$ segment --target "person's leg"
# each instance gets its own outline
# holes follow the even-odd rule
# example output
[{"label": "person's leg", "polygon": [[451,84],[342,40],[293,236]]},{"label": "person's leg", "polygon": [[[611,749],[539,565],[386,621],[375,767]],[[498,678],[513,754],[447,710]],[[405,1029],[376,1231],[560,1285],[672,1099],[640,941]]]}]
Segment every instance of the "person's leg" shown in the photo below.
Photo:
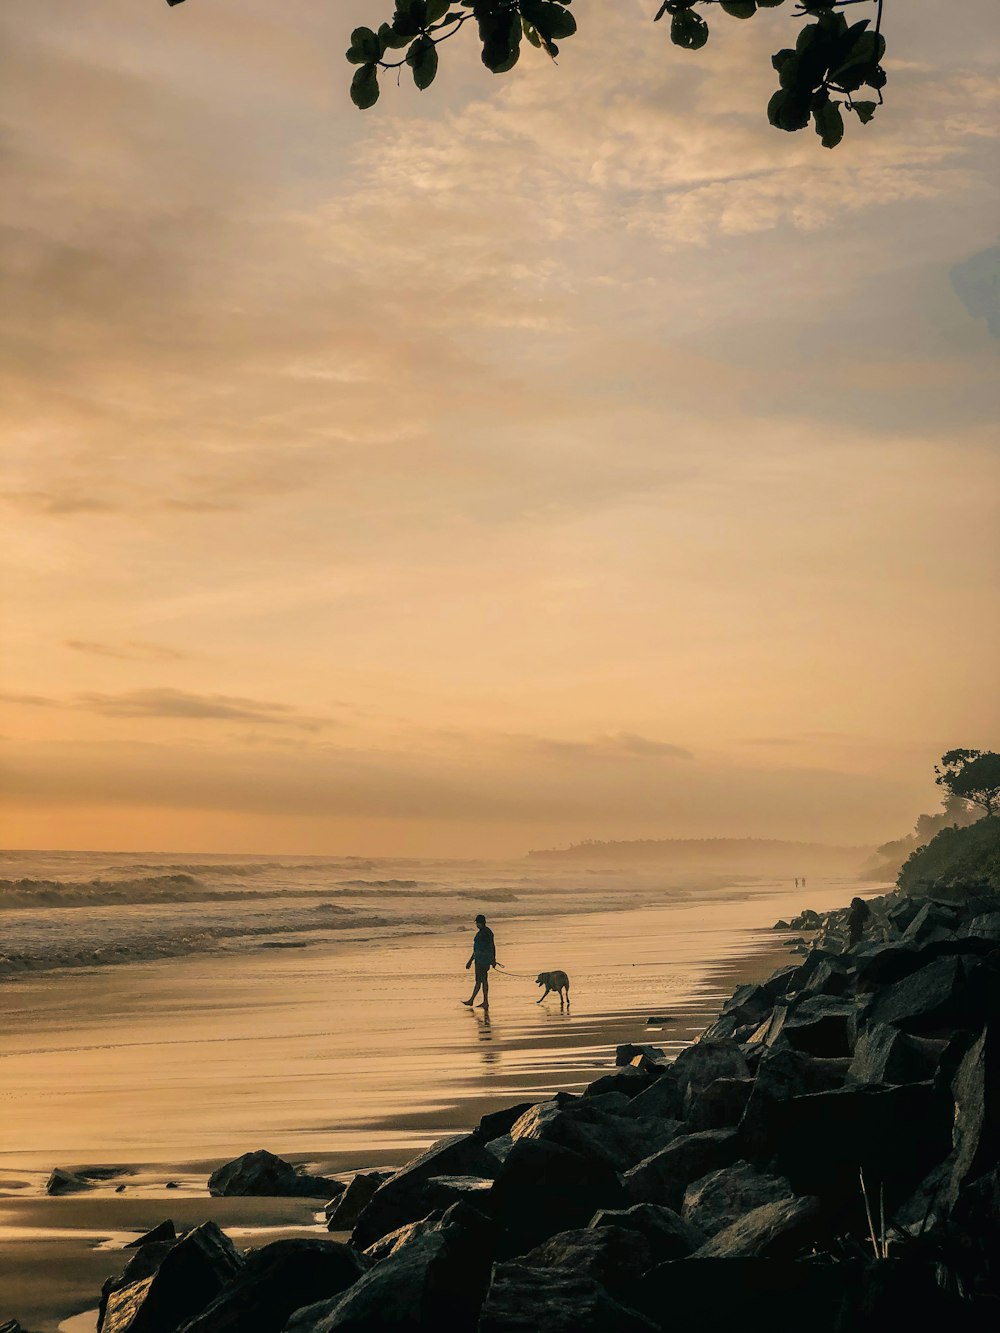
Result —
[{"label": "person's leg", "polygon": [[489,1008],[489,978],[488,969],[484,969],[481,985],[482,993],[483,997],[481,1006],[484,1010]]}]

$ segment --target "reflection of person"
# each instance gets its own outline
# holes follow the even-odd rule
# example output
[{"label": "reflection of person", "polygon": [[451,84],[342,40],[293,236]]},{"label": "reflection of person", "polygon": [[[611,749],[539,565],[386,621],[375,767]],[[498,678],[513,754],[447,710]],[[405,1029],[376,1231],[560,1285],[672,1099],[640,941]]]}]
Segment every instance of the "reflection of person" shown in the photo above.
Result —
[{"label": "reflection of person", "polygon": [[475,966],[475,986],[471,997],[463,1003],[468,1007],[472,1007],[481,989],[483,997],[480,1007],[488,1010],[489,1002],[489,983],[488,976],[490,968],[496,966],[496,955],[494,935],[486,923],[486,917],[481,914],[476,917],[477,932],[474,938],[472,954],[466,965],[466,970]]}]

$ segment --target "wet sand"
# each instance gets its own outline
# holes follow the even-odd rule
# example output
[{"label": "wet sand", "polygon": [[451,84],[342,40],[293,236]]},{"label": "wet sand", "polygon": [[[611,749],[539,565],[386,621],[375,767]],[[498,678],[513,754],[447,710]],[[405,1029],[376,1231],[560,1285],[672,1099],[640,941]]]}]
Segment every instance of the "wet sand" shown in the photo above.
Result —
[{"label": "wet sand", "polygon": [[[769,924],[795,901],[788,892],[762,895],[759,890],[743,898],[539,920],[492,920],[506,974],[493,976],[490,1014],[467,1010],[469,932],[233,956],[207,956],[10,980],[1,993],[8,1022],[0,1039],[0,1103],[4,1130],[0,1158],[0,1318],[14,1317],[41,1333],[94,1306],[102,1279],[121,1265],[113,1249],[169,1215],[180,1227],[213,1217],[249,1245],[321,1225],[310,1201],[209,1199],[204,1181],[215,1164],[261,1146],[329,1174],[400,1162],[450,1130],[470,1127],[485,1110],[582,1086],[612,1066],[618,1041],[652,1041],[670,1053],[692,1040],[738,983],[767,975],[788,960]],[[40,1193],[48,1172],[55,1167],[116,1166],[128,1173],[83,1195],[49,1199]],[[538,1006],[534,973],[561,966],[572,976],[571,1009],[562,1012],[553,997]],[[809,895],[818,909],[845,901],[846,886],[830,884]],[[667,1021],[650,1028],[652,1014]]]}]

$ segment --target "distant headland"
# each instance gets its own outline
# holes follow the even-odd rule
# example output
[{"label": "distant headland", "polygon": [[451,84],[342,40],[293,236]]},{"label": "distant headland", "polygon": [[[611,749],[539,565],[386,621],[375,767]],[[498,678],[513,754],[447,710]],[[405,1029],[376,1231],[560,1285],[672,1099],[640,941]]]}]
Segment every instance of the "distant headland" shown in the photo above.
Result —
[{"label": "distant headland", "polygon": [[694,865],[745,871],[797,875],[812,873],[855,873],[872,854],[873,848],[868,846],[813,843],[748,837],[744,838],[671,839],[648,839],[617,841],[584,840],[564,848],[531,850],[527,854],[530,859],[602,863],[645,862],[683,866]]}]

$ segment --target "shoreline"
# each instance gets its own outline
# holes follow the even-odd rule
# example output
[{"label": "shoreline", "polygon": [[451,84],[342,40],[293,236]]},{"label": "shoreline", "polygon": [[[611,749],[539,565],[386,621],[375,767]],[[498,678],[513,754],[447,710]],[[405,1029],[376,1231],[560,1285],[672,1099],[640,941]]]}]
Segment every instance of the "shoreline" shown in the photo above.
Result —
[{"label": "shoreline", "polygon": [[[64,1333],[87,1333],[95,1327],[88,1317],[104,1279],[118,1266],[120,1247],[169,1216],[181,1227],[214,1219],[243,1246],[297,1236],[327,1236],[320,1200],[254,1198],[238,1199],[213,1198],[207,1194],[206,1177],[227,1155],[190,1160],[131,1163],[132,1175],[124,1175],[86,1193],[50,1197],[38,1192],[45,1187],[39,1171],[22,1171],[3,1153],[0,1162],[0,1317],[17,1317],[30,1333],[55,1333],[71,1320]],[[530,1057],[508,1078],[494,1084],[486,1095],[470,1093],[445,1103],[401,1114],[387,1114],[360,1133],[357,1144],[337,1151],[289,1152],[281,1154],[325,1174],[348,1176],[357,1170],[396,1166],[436,1139],[472,1127],[483,1112],[515,1101],[539,1099],[560,1089],[577,1089],[614,1066],[614,1046],[623,1041],[647,1041],[673,1053],[712,1020],[732,986],[764,977],[788,959],[773,931],[760,926],[748,952],[712,965],[697,992],[670,1014],[671,1022],[659,1027],[647,1027],[645,1009],[588,1014],[568,1040],[564,1033],[550,1042],[521,1033],[508,1048]],[[123,1161],[50,1161],[51,1167],[127,1166]],[[274,1143],[234,1144],[229,1157],[249,1146],[278,1148]],[[468,1011],[457,1017],[478,1027],[476,1016]],[[9,1184],[19,1176],[27,1187],[12,1192]],[[123,1182],[129,1187],[123,1195],[113,1192]],[[167,1190],[166,1181],[176,1181],[181,1188]]]}]

